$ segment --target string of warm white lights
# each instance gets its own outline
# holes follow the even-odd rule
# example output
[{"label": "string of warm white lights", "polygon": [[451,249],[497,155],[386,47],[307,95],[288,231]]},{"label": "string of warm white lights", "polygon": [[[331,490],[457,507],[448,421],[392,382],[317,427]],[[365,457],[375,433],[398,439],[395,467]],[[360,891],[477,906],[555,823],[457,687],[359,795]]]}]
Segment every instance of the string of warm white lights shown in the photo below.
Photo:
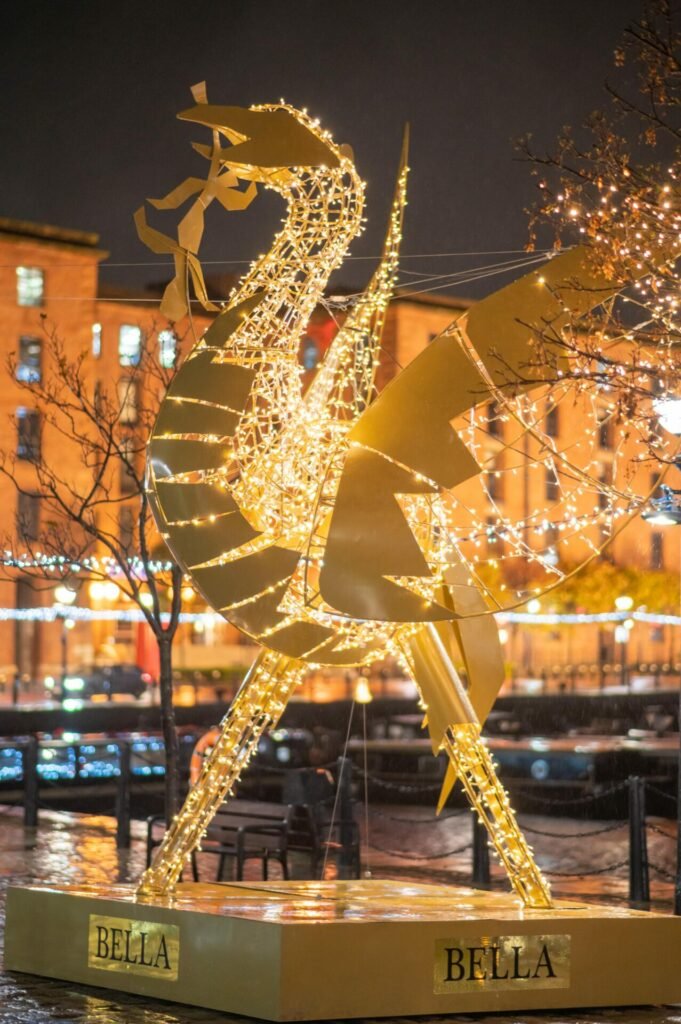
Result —
[{"label": "string of warm white lights", "polygon": [[[87,556],[81,559],[75,560],[65,555],[36,553],[35,555],[19,554],[6,551],[0,555],[0,566],[25,571],[35,570],[72,575],[92,573],[98,575],[115,577],[123,574],[119,560],[110,556]],[[143,559],[137,555],[125,560],[132,575],[141,580],[149,573],[156,574],[169,573],[175,564],[169,560]]]},{"label": "string of warm white lights", "polygon": [[[625,612],[611,611],[600,613],[551,613],[509,612],[497,613],[495,617],[499,624],[516,623],[532,626],[612,623],[632,621],[658,626],[662,625],[681,626],[681,615],[636,611]],[[55,603],[49,606],[30,608],[0,607],[0,621],[28,621],[55,622],[65,617],[77,622],[146,622],[144,614],[139,608],[115,609],[100,609]],[[179,622],[190,624],[214,625],[225,622],[223,616],[214,612],[181,612]],[[167,622],[170,618],[169,613],[161,613],[161,622]]]},{"label": "string of warm white lights", "polygon": [[[177,241],[148,228],[143,212],[136,217],[141,236],[154,252],[173,254],[176,274],[165,294],[161,312],[185,314],[184,288],[190,275],[198,297],[207,300],[198,254],[205,207],[217,196],[228,210],[251,200],[255,181],[282,194],[287,214],[269,252],[259,257],[176,375],[150,443],[152,506],[167,542],[206,600],[266,648],[241,691],[196,785],[173,823],[139,889],[143,897],[168,893],[266,727],[276,720],[307,664],[360,666],[390,652],[406,663],[426,699],[433,748],[446,750],[451,762],[443,798],[458,774],[518,892],[531,907],[550,907],[550,895],[480,739],[476,710],[489,711],[477,692],[478,654],[497,639],[491,618],[483,618],[475,640],[464,638],[462,618],[456,637],[472,681],[471,696],[463,690],[442,635],[425,623],[453,609],[463,593],[464,618],[523,604],[564,576],[557,551],[561,531],[584,549],[577,558],[583,565],[615,535],[648,492],[634,470],[650,456],[645,404],[624,422],[609,390],[621,372],[643,387],[653,366],[618,367],[610,338],[567,356],[570,386],[564,384],[565,362],[545,355],[540,374],[504,382],[475,331],[475,312],[459,319],[436,338],[411,381],[412,395],[421,387],[420,424],[413,423],[404,394],[392,408],[390,388],[373,403],[380,351],[380,328],[395,285],[406,170],[401,172],[382,264],[366,293],[343,300],[349,313],[306,395],[302,391],[297,360],[302,332],[351,239],[361,232],[364,187],[349,156],[309,117],[283,103],[237,112],[208,106],[203,87],[188,118],[213,129],[213,144],[198,150],[211,162],[207,179],[189,179],[155,205],[168,209],[199,193],[179,225]],[[520,309],[550,330],[542,312],[557,309],[560,337],[582,338],[583,326],[564,325],[571,308],[543,291],[561,275],[555,263],[522,279]],[[425,402],[444,380],[441,352],[461,374],[461,382],[447,382],[459,405],[438,396],[431,419]],[[503,507],[499,491],[504,481],[520,475],[526,508]],[[580,249],[566,260],[593,297],[599,295]],[[434,291],[469,278],[465,272],[421,278]],[[534,347],[524,337],[509,365],[520,374]],[[512,333],[516,322],[487,302],[493,326]],[[441,450],[458,466],[448,475],[436,463]],[[414,437],[437,456],[430,461],[412,451]],[[356,554],[349,573],[340,563],[350,547]],[[504,563],[499,581],[485,580],[484,573]],[[545,256],[526,256],[515,265],[536,263]],[[231,194],[241,177],[249,189]],[[492,682],[501,685],[501,658]],[[594,368],[600,373],[600,388],[593,390]],[[365,500],[375,481],[377,501]],[[471,382],[479,382],[480,397],[476,402]],[[490,597],[487,612],[478,588]],[[222,149],[221,132],[233,146]],[[258,147],[264,129],[268,146]],[[242,144],[249,156],[238,162]]]},{"label": "string of warm white lights", "polygon": [[[74,622],[147,622],[146,617],[140,608],[109,609],[99,609],[55,603],[49,606],[30,608],[16,608],[0,607],[0,621],[21,621],[54,622],[68,619]],[[224,623],[224,619],[217,613],[203,612],[181,612],[180,622],[192,624],[212,625],[216,623]],[[160,616],[162,623],[170,621],[170,614],[162,612]]]},{"label": "string of warm white lights", "polygon": [[657,626],[663,625],[681,626],[681,615],[636,611],[611,611],[600,613],[538,613],[520,612],[504,613],[496,617],[499,623],[507,622],[528,625],[564,625],[610,623],[633,621]]}]

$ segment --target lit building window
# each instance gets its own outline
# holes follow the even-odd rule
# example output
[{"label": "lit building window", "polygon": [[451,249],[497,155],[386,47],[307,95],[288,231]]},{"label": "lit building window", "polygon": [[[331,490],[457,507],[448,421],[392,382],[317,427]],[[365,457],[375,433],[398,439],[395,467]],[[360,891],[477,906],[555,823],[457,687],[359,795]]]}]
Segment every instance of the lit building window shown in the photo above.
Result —
[{"label": "lit building window", "polygon": [[487,554],[489,558],[499,558],[503,556],[503,541],[498,528],[498,520],[494,517],[487,517],[486,526],[486,532]]},{"label": "lit building window", "polygon": [[16,525],[17,538],[25,542],[32,542],[39,539],[40,512],[40,504],[41,498],[39,494],[20,492],[18,498]]},{"label": "lit building window", "polygon": [[606,413],[599,417],[598,436],[599,447],[606,450],[613,449],[613,427],[611,419]]},{"label": "lit building window", "polygon": [[137,382],[129,378],[123,378],[118,381],[117,389],[120,409],[119,420],[122,425],[133,425],[137,422],[138,414],[138,405]]},{"label": "lit building window", "polygon": [[304,369],[308,371],[315,369],[320,361],[320,351],[318,343],[312,338],[308,336],[303,339],[302,361]]},{"label": "lit building window", "polygon": [[135,471],[135,466],[137,458],[138,448],[133,437],[128,437],[123,439],[121,446],[121,452],[119,485],[121,494],[126,495],[135,493],[137,489],[137,481]]},{"label": "lit building window", "polygon": [[93,323],[92,328],[91,350],[93,358],[98,359],[101,357],[102,345],[102,327],[101,323]]},{"label": "lit building window", "polygon": [[554,466],[546,467],[545,474],[545,499],[551,501],[557,501],[560,496],[560,487],[558,478]]},{"label": "lit building window", "polygon": [[23,382],[40,382],[42,373],[42,342],[40,338],[33,336],[21,336],[19,343],[19,354],[16,369],[16,380]]},{"label": "lit building window", "polygon": [[40,458],[40,418],[37,410],[20,407],[16,410],[17,432],[17,459],[35,462]]},{"label": "lit building window", "polygon": [[503,436],[503,424],[501,418],[501,411],[497,401],[492,401],[487,406],[486,412],[487,418],[487,430],[490,436],[500,438]]},{"label": "lit building window", "polygon": [[194,645],[206,646],[207,642],[207,634],[205,624],[201,621],[197,621],[192,624],[191,639],[191,643]]},{"label": "lit building window", "polygon": [[173,331],[169,330],[161,330],[158,335],[159,345],[159,357],[160,363],[163,368],[172,369],[175,365],[177,354],[177,338]]},{"label": "lit building window", "polygon": [[544,561],[548,564],[554,566],[559,563],[559,548],[560,536],[558,528],[553,523],[547,527],[545,532],[546,538],[546,548],[544,556]]},{"label": "lit building window", "polygon": [[123,505],[119,510],[119,542],[124,551],[131,551],[134,546],[136,518],[135,510],[132,506]]},{"label": "lit building window", "polygon": [[140,360],[141,352],[142,333],[140,327],[133,325],[127,325],[125,324],[120,326],[119,333],[119,362],[121,366],[137,366]]},{"label": "lit building window", "polygon": [[612,466],[601,466],[599,473],[599,482],[601,486],[598,492],[598,505],[599,509],[604,510],[608,508],[610,504],[609,489],[612,484]]},{"label": "lit building window", "polygon": [[495,459],[491,470],[485,474],[485,481],[489,499],[494,502],[503,500],[504,496],[504,482],[503,467],[500,459]]},{"label": "lit building window", "polygon": [[650,562],[650,568],[654,570],[659,570],[664,568],[664,540],[663,535],[659,532],[652,532],[651,537]]},{"label": "lit building window", "polygon": [[17,267],[16,272],[17,294],[17,302],[19,306],[32,307],[42,306],[44,297],[44,274],[42,269],[33,267]]},{"label": "lit building window", "polygon": [[559,411],[558,407],[554,405],[547,411],[545,423],[545,431],[548,436],[554,438],[558,437],[559,433]]}]

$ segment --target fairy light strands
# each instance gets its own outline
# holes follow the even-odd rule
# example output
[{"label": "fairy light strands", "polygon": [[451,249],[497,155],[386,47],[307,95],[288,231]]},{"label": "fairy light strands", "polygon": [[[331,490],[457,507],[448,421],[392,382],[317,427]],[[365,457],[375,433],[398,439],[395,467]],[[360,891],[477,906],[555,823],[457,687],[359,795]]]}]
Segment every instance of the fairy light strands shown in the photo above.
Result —
[{"label": "fairy light strands", "polygon": [[200,849],[200,844],[212,819],[257,750],[258,743],[263,734],[276,725],[290,697],[306,671],[306,666],[271,652],[264,651],[250,669],[242,687],[221,724],[219,739],[203,762],[199,778],[191,790],[180,812],[173,820],[163,840],[162,855],[155,857],[152,865],[145,873],[140,892],[142,896],[172,891],[192,852]]},{"label": "fairy light strands", "polygon": [[[266,648],[241,688],[203,772],[144,877],[139,892],[147,899],[171,891],[188,857],[266,729],[274,722],[308,666],[362,665],[391,653],[408,664],[424,699],[434,751],[445,749],[522,900],[532,906],[550,906],[550,896],[480,738],[480,726],[503,679],[503,662],[492,614],[543,589],[537,568],[553,583],[559,578],[554,530],[572,534],[629,513],[636,503],[632,488],[597,473],[597,429],[562,443],[541,425],[571,389],[544,365],[529,387],[506,386],[484,345],[486,316],[515,361],[526,358],[527,338],[514,339],[514,311],[488,314],[483,304],[445,331],[380,397],[375,392],[383,322],[394,290],[406,197],[407,155],[403,149],[382,258],[368,288],[355,300],[305,394],[297,356],[306,326],[332,271],[340,265],[350,243],[363,229],[364,187],[347,148],[337,146],[316,120],[284,103],[244,109],[209,105],[203,96],[182,117],[211,129],[213,142],[197,149],[210,161],[205,183],[192,178],[191,192],[207,199],[221,195],[228,209],[247,205],[223,189],[253,198],[254,184],[279,192],[287,210],[269,251],[258,258],[173,379],[149,443],[150,499],[157,523],[174,555],[206,602]],[[503,513],[496,491],[504,477],[550,472],[544,501],[515,519]],[[564,303],[542,282],[561,273],[560,258],[512,286],[511,300],[564,319]],[[163,242],[181,267],[189,267],[199,299],[202,293],[198,252],[204,212],[195,204],[181,222],[178,239]],[[502,597],[484,577],[485,565],[507,560],[523,562],[529,578]],[[460,656],[468,669],[469,693],[459,681],[452,659]],[[176,205],[190,194],[185,182],[160,203]],[[482,550],[491,533],[503,537],[506,552]],[[139,215],[140,236],[153,246],[160,242]],[[414,381],[402,404],[391,405],[405,378]],[[472,493],[477,489],[492,512],[483,520]],[[571,275],[583,272],[578,251],[568,258]],[[437,376],[422,360],[439,360],[447,353]],[[586,536],[587,560],[600,545]],[[190,248],[181,244],[194,215]],[[442,385],[456,366],[461,379]]]},{"label": "fairy light strands", "polygon": [[[67,555],[35,553],[17,553],[7,550],[0,554],[0,563],[3,567],[23,570],[38,569],[45,572],[66,576],[92,574],[98,577],[113,577],[123,575],[119,560],[111,556],[88,556],[75,560]],[[174,563],[166,559],[143,559],[137,555],[125,560],[131,575],[142,582],[148,574],[155,574],[171,573]]]}]

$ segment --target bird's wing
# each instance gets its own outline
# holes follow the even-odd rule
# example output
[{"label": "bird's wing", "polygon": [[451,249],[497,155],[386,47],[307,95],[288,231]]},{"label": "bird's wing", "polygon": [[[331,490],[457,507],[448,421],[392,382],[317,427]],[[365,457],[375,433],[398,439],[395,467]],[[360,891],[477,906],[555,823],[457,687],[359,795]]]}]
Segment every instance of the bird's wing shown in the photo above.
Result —
[{"label": "bird's wing", "polygon": [[586,247],[575,247],[475,305],[434,341],[388,385],[348,433],[349,445],[329,529],[319,588],[325,601],[340,612],[356,618],[398,622],[444,621],[459,618],[454,602],[426,602],[419,595],[393,581],[395,577],[431,577],[431,570],[398,502],[396,495],[434,493],[453,488],[481,470],[452,425],[453,419],[489,399],[496,388],[514,395],[556,378],[562,367],[561,331],[574,319],[596,307],[615,292],[619,286],[594,273]]}]

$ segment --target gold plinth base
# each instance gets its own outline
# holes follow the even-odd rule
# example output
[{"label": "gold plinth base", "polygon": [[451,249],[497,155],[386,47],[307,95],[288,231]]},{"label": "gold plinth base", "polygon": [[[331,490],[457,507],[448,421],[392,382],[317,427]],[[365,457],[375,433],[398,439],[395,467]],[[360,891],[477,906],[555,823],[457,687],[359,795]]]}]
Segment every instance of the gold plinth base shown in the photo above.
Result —
[{"label": "gold plinth base", "polygon": [[661,915],[561,901],[550,911],[526,911],[512,896],[467,889],[376,881],[181,885],[173,901],[138,902],[131,887],[13,888],[8,893],[5,967],[15,970],[276,1021],[645,1004],[681,1002],[681,920]]}]

